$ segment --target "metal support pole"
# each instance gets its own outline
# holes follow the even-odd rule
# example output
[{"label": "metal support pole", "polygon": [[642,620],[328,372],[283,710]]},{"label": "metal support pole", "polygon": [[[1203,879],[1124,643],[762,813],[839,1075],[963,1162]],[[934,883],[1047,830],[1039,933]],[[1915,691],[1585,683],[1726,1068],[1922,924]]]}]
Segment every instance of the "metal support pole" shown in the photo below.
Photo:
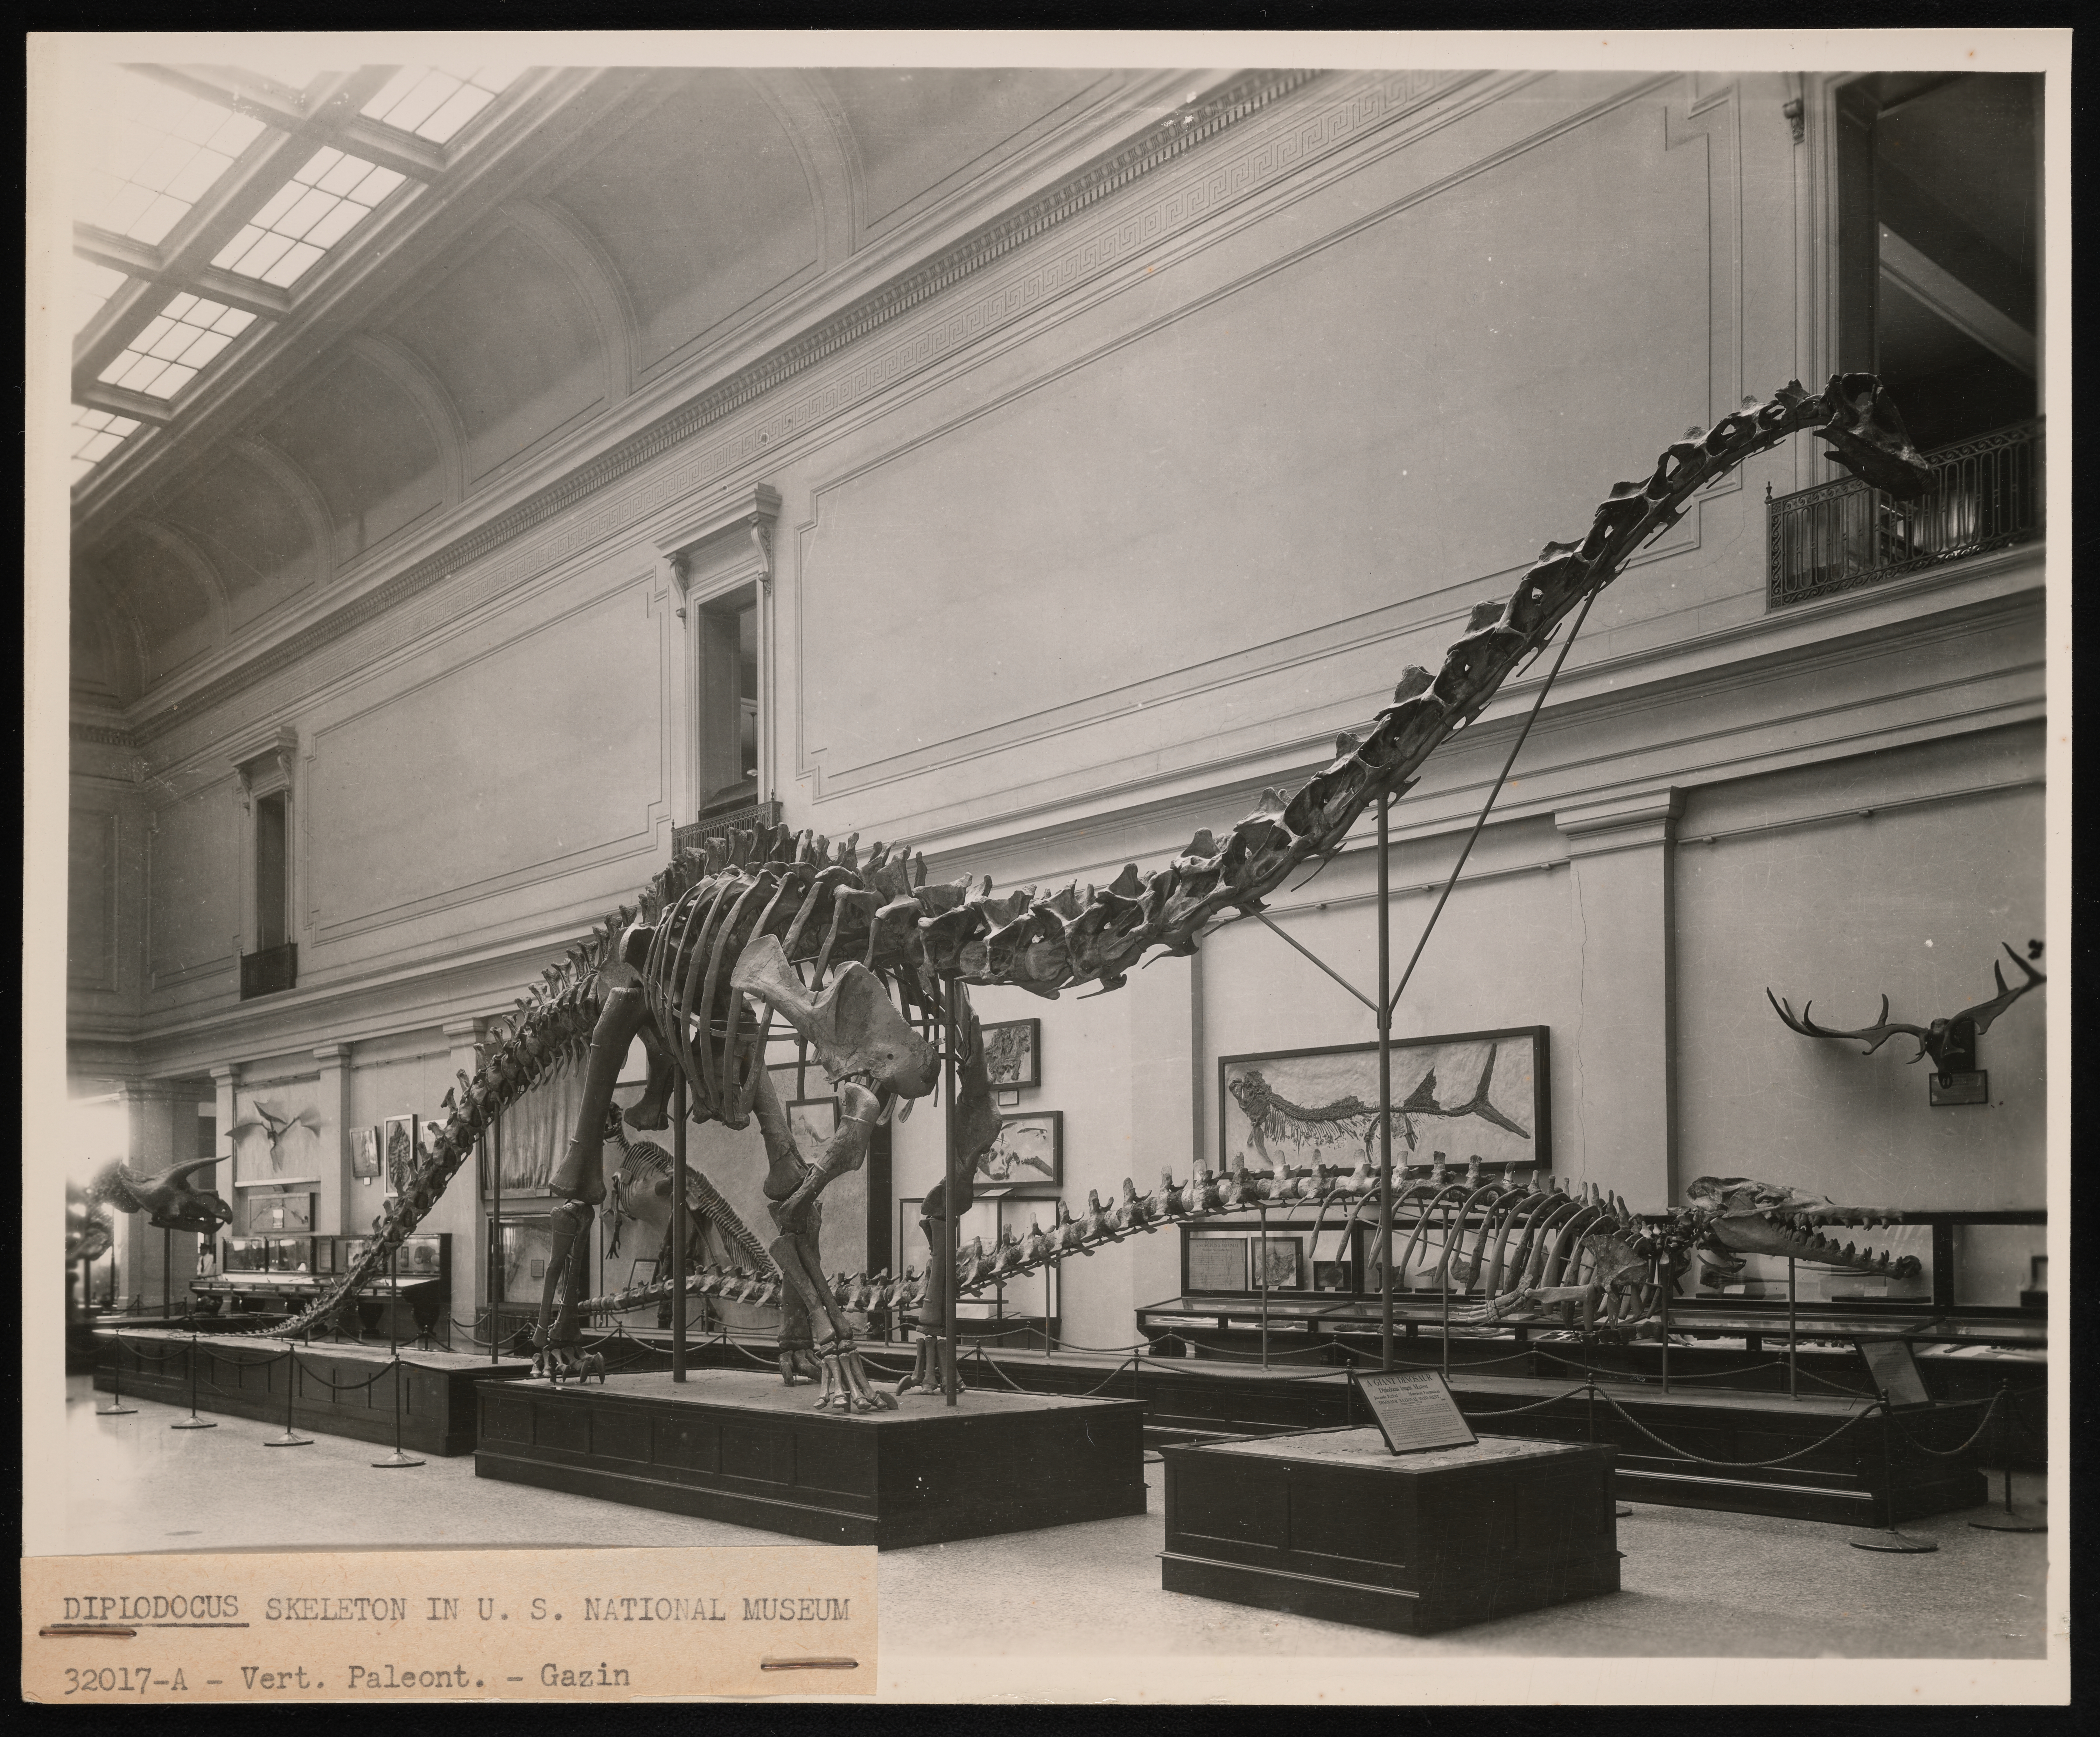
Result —
[{"label": "metal support pole", "polygon": [[172,1228],[163,1227],[163,1319],[172,1315]]},{"label": "metal support pole", "polygon": [[956,1099],[961,1074],[957,1051],[960,1027],[957,1015],[958,983],[951,976],[945,981],[943,1060],[945,1160],[941,1259],[944,1261],[944,1317],[942,1325],[941,1361],[945,1406],[955,1407],[959,1397],[956,1360],[959,1322],[957,1272],[960,1251],[960,1178],[956,1132]]},{"label": "metal support pole", "polygon": [[671,1233],[673,1286],[671,1301],[672,1337],[671,1375],[673,1383],[683,1384],[687,1379],[686,1364],[687,1316],[685,1274],[688,1223],[685,1180],[686,1167],[687,1120],[686,1083],[682,1065],[673,1081],[673,1108],[674,1135],[673,1172],[671,1195]]},{"label": "metal support pole", "polygon": [[1389,990],[1390,937],[1388,840],[1389,793],[1381,792],[1377,814],[1376,849],[1378,989],[1377,993],[1379,1167],[1379,1239],[1382,1303],[1381,1326],[1381,1369],[1389,1371],[1394,1368],[1392,1273],[1391,1259],[1392,1234],[1391,1056],[1392,998]]},{"label": "metal support pole", "polygon": [[1666,1283],[1661,1287],[1661,1390],[1665,1395],[1670,1391],[1670,1286]]},{"label": "metal support pole", "polygon": [[1789,1397],[1798,1399],[1798,1328],[1796,1264],[1794,1257],[1788,1256],[1788,1390]]},{"label": "metal support pole", "polygon": [[488,1328],[491,1364],[498,1360],[501,1337],[499,1325],[503,1263],[502,1232],[502,1115],[498,1114],[492,1135],[477,1136],[478,1161],[488,1162],[491,1179],[491,1201],[487,1234],[488,1272]]},{"label": "metal support pole", "polygon": [[1450,1329],[1449,1325],[1450,1267],[1454,1204],[1447,1201],[1445,1207],[1444,1246],[1439,1268],[1440,1360],[1441,1372],[1448,1382],[1450,1364]]},{"label": "metal support pole", "polygon": [[1265,1372],[1268,1367],[1269,1324],[1268,1310],[1268,1261],[1266,1232],[1266,1204],[1264,1201],[1258,1204],[1258,1247],[1259,1250],[1260,1329],[1260,1366]]}]

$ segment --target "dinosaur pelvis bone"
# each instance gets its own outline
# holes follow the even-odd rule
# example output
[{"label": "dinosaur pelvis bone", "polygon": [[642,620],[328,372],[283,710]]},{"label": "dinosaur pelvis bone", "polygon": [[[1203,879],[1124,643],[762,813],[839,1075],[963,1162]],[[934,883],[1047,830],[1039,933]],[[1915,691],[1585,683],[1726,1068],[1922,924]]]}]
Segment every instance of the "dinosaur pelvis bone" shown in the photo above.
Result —
[{"label": "dinosaur pelvis bone", "polygon": [[904,1018],[890,1001],[876,975],[856,961],[843,965],[819,993],[805,987],[778,938],[766,935],[744,949],[731,975],[731,987],[770,1007],[807,1043],[832,1082],[850,1080],[877,1092],[913,1100],[931,1092],[938,1078],[938,1053]]}]

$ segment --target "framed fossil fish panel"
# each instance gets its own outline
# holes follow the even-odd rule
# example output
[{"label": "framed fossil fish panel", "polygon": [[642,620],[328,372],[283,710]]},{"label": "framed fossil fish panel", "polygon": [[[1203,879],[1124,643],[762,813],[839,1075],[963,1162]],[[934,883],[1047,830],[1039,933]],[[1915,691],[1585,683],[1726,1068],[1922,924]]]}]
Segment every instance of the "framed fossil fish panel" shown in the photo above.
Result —
[{"label": "framed fossil fish panel", "polygon": [[[1484,1169],[1546,1168],[1551,1164],[1548,1027],[1539,1025],[1392,1042],[1390,1096],[1394,1170],[1429,1167],[1440,1152],[1449,1166],[1461,1170],[1476,1156]],[[1220,1057],[1218,1167],[1269,1170],[1323,1166],[1352,1170],[1365,1159],[1379,1160],[1378,1046],[1373,1043]]]}]

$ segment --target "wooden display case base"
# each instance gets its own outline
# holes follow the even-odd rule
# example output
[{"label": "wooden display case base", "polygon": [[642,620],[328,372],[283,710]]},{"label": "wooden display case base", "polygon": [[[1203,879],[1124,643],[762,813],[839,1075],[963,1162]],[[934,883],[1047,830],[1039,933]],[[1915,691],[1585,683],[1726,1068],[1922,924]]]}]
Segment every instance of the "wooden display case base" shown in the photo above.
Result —
[{"label": "wooden display case base", "polygon": [[682,1385],[664,1373],[614,1375],[603,1383],[501,1382],[482,1387],[476,1475],[830,1542],[897,1548],[1144,1513],[1146,1503],[1142,1463],[1143,1406],[1136,1401],[1084,1400],[972,1389],[951,1409],[938,1396],[906,1395],[897,1411],[858,1414],[814,1410],[815,1387],[785,1387],[773,1372],[695,1369]]},{"label": "wooden display case base", "polygon": [[[252,1337],[198,1335],[197,1410],[261,1420],[282,1427],[286,1417],[286,1380],[294,1380],[291,1413],[296,1427],[391,1445],[395,1439],[395,1374],[377,1374],[391,1360],[386,1347],[298,1343],[296,1376],[282,1340]],[[401,1442],[410,1451],[445,1457],[465,1454],[474,1447],[476,1383],[522,1378],[530,1373],[529,1360],[418,1350],[401,1348]],[[102,1352],[93,1383],[97,1391],[110,1390],[115,1360],[120,1356],[121,1393],[186,1408],[191,1404],[190,1334],[126,1328],[119,1335],[99,1334]]]},{"label": "wooden display case base", "polygon": [[1483,1436],[1474,1446],[1394,1457],[1373,1427],[1166,1448],[1166,1547],[1161,1556],[1163,1589],[1404,1633],[1425,1634],[1620,1589],[1611,1448]]}]

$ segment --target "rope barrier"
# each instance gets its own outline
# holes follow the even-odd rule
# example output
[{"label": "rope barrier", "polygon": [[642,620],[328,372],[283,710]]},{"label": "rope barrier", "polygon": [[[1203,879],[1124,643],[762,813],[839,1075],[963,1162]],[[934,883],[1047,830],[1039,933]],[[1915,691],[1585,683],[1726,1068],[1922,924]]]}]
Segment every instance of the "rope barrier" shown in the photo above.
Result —
[{"label": "rope barrier", "polygon": [[1595,1383],[1585,1383],[1565,1392],[1535,1402],[1511,1408],[1502,1408],[1485,1411],[1461,1404],[1461,1409],[1467,1416],[1491,1418],[1517,1415],[1544,1409],[1586,1392],[1596,1392]]},{"label": "rope barrier", "polygon": [[1728,1469],[1764,1469],[1784,1465],[1815,1453],[1883,1408],[1879,1401],[1873,1402],[1820,1439],[1793,1453],[1763,1461],[1731,1461],[1694,1453],[1671,1444],[1632,1417],[1612,1395],[1592,1384],[1597,1395],[1635,1429],[1675,1457],[1691,1462]]},{"label": "rope barrier", "polygon": [[[1957,1447],[1949,1449],[1935,1448],[1924,1443],[1894,1413],[1890,1413],[1891,1420],[1910,1446],[1929,1456],[1942,1458],[1957,1458],[1965,1453],[1979,1439],[1990,1423],[1997,1407],[1998,1395],[1994,1394],[1985,1402],[1986,1409],[1974,1431]],[[1956,1402],[1965,1406],[1979,1402]]]},{"label": "rope barrier", "polygon": [[328,1388],[332,1394],[368,1390],[390,1371],[403,1367],[403,1360],[397,1354],[377,1369],[370,1378],[364,1382],[338,1383],[307,1365],[295,1360],[295,1366],[308,1378]]}]

